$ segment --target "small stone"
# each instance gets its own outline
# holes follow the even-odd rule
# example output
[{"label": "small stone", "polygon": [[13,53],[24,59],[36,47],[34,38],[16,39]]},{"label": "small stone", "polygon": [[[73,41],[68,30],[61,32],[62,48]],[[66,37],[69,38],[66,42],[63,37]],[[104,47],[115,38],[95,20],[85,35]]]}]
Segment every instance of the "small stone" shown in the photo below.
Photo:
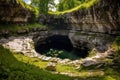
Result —
[{"label": "small stone", "polygon": [[48,64],[46,68],[46,70],[52,71],[56,71],[56,64],[51,62],[49,63]]},{"label": "small stone", "polygon": [[67,64],[72,61],[69,59],[62,59],[64,60],[60,60],[59,63],[62,64]]},{"label": "small stone", "polygon": [[52,62],[56,63],[60,60],[58,58],[54,58],[54,57],[49,60]]},{"label": "small stone", "polygon": [[82,64],[85,68],[86,67],[97,64],[98,63],[92,60],[85,60],[85,62],[84,60]]},{"label": "small stone", "polygon": [[42,60],[47,61],[48,61],[52,58],[50,57],[46,57]]}]

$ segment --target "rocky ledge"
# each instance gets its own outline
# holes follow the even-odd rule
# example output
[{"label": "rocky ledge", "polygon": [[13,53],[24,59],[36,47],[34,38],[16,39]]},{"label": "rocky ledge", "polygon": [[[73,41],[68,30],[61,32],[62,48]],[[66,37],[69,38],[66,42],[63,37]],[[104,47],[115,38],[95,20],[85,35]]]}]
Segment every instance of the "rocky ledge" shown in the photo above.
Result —
[{"label": "rocky ledge", "polygon": [[101,62],[101,59],[105,58],[114,53],[114,50],[110,48],[111,49],[109,49],[103,53],[96,53],[96,55],[92,57],[88,57],[81,60],[73,60],[73,61],[69,59],[62,59],[54,57],[49,57],[42,55],[41,54],[36,52],[34,46],[33,36],[30,35],[32,34],[25,36],[23,36],[13,37],[13,36],[6,38],[1,38],[0,40],[0,44],[4,46],[6,48],[10,49],[12,52],[24,54],[26,56],[32,57],[36,57],[42,60],[51,62],[55,63],[59,63],[65,65],[72,65],[76,67],[76,68],[80,68],[79,67],[81,64],[86,67],[89,66],[98,64],[98,65],[104,62]]}]

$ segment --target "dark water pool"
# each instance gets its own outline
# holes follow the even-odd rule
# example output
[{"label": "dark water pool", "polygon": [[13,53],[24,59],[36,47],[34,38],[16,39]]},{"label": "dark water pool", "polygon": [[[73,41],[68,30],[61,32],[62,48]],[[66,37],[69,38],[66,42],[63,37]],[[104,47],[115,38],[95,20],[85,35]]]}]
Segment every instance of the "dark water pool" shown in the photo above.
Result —
[{"label": "dark water pool", "polygon": [[74,48],[73,45],[70,40],[68,36],[55,35],[50,37],[49,37],[44,40],[40,42],[39,43],[37,46],[35,46],[36,51],[41,54],[44,54],[48,56],[53,56],[58,57],[64,59],[64,58],[75,59],[84,58],[88,56],[88,51],[90,50],[86,47],[82,48],[83,49]]}]

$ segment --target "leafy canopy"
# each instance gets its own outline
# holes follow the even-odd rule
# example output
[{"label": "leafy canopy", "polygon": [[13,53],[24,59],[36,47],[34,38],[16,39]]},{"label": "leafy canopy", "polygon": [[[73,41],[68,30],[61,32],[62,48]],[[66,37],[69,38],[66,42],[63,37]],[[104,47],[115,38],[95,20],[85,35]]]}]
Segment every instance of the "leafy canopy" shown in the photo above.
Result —
[{"label": "leafy canopy", "polygon": [[55,5],[54,2],[54,0],[31,0],[31,5],[37,7],[39,11],[39,13],[44,13],[44,14],[48,13],[49,9],[51,6],[51,5]]},{"label": "leafy canopy", "polygon": [[86,1],[89,1],[87,0],[60,0],[60,1],[57,8],[58,11],[62,11],[71,9],[77,6]]},{"label": "leafy canopy", "polygon": [[[34,6],[34,11],[38,13],[36,14],[49,14],[47,13],[54,14],[58,14],[56,15],[68,13],[78,10],[79,10],[83,8],[88,8],[95,4],[95,3],[99,1],[100,0],[59,0],[59,3],[57,4],[56,5],[55,0],[31,0],[31,4],[30,4],[33,8]],[[51,11],[53,10],[57,10],[55,12]],[[20,2],[22,0],[16,0]]]}]

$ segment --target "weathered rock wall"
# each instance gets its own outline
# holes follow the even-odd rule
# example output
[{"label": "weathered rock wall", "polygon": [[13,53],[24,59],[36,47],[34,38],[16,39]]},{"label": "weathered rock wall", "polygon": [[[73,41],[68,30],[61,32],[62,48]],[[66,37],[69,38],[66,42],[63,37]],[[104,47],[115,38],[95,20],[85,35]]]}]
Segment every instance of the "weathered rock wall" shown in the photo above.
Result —
[{"label": "weathered rock wall", "polygon": [[20,23],[18,22],[24,23],[30,21],[31,19],[34,15],[30,10],[23,7],[23,6],[16,2],[16,0],[0,0],[0,23],[4,23],[2,22],[7,23],[9,22],[14,23]]},{"label": "weathered rock wall", "polygon": [[87,46],[91,48],[95,48],[99,51],[105,51],[109,48],[110,48],[113,41],[114,41],[115,37],[116,36],[120,35],[120,1],[118,0],[100,0],[100,2],[99,2],[92,7],[88,9],[84,9],[77,11],[64,15],[65,21],[69,26],[71,29],[71,30],[73,33],[71,38],[74,45],[78,47]]},{"label": "weathered rock wall", "polygon": [[51,28],[54,29],[68,29],[73,30],[73,29],[77,31],[82,31],[87,33],[91,32],[94,33],[98,33],[114,35],[120,35],[120,27],[119,29],[120,25],[120,1],[118,0],[99,0],[101,1],[91,7],[87,9],[83,9],[78,11],[73,11],[75,12],[68,13],[64,15],[55,16],[51,15],[40,15],[39,20],[40,23],[47,24],[50,26],[55,26]]},{"label": "weathered rock wall", "polygon": [[88,9],[84,9],[70,13],[65,15],[66,19],[66,21],[70,26],[76,30],[83,31],[87,33],[89,32],[98,33],[112,34],[116,35],[120,35],[120,27],[119,29],[120,25],[120,1],[118,0],[100,0],[100,2],[99,2],[92,7]]},{"label": "weathered rock wall", "polygon": [[[54,32],[54,33],[59,34],[66,33],[70,38],[74,46],[75,47],[80,48],[89,47],[90,49],[95,48],[99,51],[102,52],[106,51],[110,46],[114,40],[116,36],[120,35],[120,1],[118,0],[100,0],[100,2],[99,2],[90,8],[88,9],[84,9],[63,15],[56,16],[48,15],[46,17],[42,17],[41,19],[41,15],[39,21],[39,22],[50,25],[51,26],[55,26],[51,28],[57,31]],[[63,29],[65,31],[62,31]],[[62,19],[62,23],[61,21]],[[60,29],[61,31],[59,31]]]}]

